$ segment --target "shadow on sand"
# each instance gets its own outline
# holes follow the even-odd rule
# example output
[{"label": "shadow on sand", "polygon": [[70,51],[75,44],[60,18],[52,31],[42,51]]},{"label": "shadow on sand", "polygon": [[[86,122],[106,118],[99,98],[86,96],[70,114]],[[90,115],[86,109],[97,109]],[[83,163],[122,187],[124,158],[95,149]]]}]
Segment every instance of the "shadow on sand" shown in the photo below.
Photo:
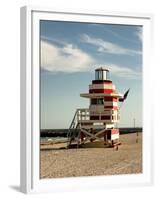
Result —
[{"label": "shadow on sand", "polygon": [[20,190],[20,186],[16,185],[13,185],[9,186],[10,188],[18,192],[22,192]]}]

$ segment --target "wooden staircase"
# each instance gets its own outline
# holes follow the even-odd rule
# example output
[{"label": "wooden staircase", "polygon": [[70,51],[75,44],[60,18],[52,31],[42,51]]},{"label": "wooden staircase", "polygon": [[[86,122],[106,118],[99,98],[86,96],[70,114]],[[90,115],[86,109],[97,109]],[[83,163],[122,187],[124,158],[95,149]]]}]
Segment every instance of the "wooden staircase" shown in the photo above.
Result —
[{"label": "wooden staircase", "polygon": [[71,148],[75,147],[75,148],[77,147],[78,149],[79,143],[79,135],[80,137],[79,125],[77,117],[79,110],[78,112],[78,108],[75,113],[69,128],[68,131],[67,136],[68,140],[67,144],[67,148]]}]

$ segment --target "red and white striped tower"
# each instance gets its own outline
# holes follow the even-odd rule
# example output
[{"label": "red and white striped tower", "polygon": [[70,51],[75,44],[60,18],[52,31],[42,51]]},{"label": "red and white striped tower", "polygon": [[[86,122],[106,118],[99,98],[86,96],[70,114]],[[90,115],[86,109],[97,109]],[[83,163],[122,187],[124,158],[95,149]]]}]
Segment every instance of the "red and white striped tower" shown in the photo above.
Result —
[{"label": "red and white striped tower", "polygon": [[[113,144],[119,140],[119,129],[116,128],[120,118],[119,114],[119,110],[118,103],[120,98],[123,98],[123,95],[118,93],[115,86],[111,80],[109,78],[109,70],[105,69],[101,67],[95,70],[95,80],[92,80],[92,82],[89,86],[89,93],[80,94],[81,97],[89,98],[90,102],[89,109],[86,110],[88,111],[84,111],[84,109],[81,109],[78,120],[79,120],[80,126],[82,130],[81,131],[81,141],[85,141],[87,137],[90,137],[91,141],[104,136],[105,143],[110,142]],[[84,115],[80,113],[82,113],[82,110],[85,114]],[[99,132],[95,131],[99,129]],[[88,134],[85,133],[88,132]],[[82,117],[85,116],[84,118]]]}]

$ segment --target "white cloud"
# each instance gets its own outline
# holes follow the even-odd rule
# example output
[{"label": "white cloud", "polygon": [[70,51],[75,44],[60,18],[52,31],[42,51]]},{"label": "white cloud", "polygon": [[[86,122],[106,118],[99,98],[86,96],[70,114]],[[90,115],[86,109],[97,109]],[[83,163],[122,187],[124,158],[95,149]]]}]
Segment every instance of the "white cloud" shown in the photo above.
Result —
[{"label": "white cloud", "polygon": [[123,55],[129,55],[131,56],[135,54],[142,54],[140,53],[142,52],[131,49],[125,48],[113,43],[103,40],[99,38],[90,37],[89,35],[85,34],[83,34],[82,37],[81,36],[83,42],[91,44],[97,47],[97,51],[104,53],[114,54]]},{"label": "white cloud", "polygon": [[115,76],[125,79],[137,80],[141,79],[141,74],[142,76],[141,72],[139,72],[130,68],[126,67],[113,64],[109,63],[101,63],[103,64],[95,65],[95,69],[101,67],[102,67],[109,70],[111,74],[113,74]]},{"label": "white cloud", "polygon": [[89,55],[85,52],[76,47],[75,47],[71,44],[67,44],[62,47],[58,47],[50,43],[43,40],[41,40],[41,67],[46,70],[48,71],[55,72],[69,72],[67,73],[75,72],[86,71],[91,67],[94,62],[91,56]]},{"label": "white cloud", "polygon": [[116,76],[121,78],[132,79],[140,79],[141,75],[142,74],[136,71],[135,71],[130,68],[124,67],[110,63],[100,63],[96,60],[94,59],[88,54],[79,49],[79,48],[75,47],[71,44],[66,44],[66,45],[62,47],[58,47],[53,44],[50,43],[43,40],[41,40],[41,67],[46,70],[52,72],[65,72],[70,73],[88,71],[86,72],[92,71],[93,73],[95,69],[102,66],[110,70],[111,73]]},{"label": "white cloud", "polygon": [[[141,72],[139,72],[130,68],[124,67],[121,66],[121,67],[118,65],[110,64],[110,65],[105,65],[106,66],[107,66],[107,69],[109,69],[111,73],[112,73],[116,76],[121,78],[130,79],[135,79],[133,80],[140,79],[141,77]],[[104,65],[102,65],[100,66],[104,66]]]}]

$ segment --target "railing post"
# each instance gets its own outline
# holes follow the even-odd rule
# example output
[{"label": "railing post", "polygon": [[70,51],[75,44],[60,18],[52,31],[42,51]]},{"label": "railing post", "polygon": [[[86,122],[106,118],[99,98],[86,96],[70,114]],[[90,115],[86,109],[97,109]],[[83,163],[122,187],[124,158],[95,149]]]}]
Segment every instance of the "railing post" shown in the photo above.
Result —
[{"label": "railing post", "polygon": [[101,120],[101,111],[99,114],[99,120]]}]

